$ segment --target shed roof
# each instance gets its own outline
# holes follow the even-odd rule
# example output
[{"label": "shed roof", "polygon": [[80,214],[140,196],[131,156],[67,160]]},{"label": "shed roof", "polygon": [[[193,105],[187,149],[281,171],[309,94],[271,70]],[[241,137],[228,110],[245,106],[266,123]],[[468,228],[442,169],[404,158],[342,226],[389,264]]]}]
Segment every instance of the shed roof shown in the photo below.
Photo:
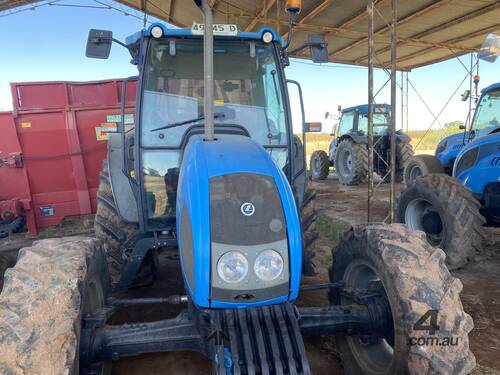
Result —
[{"label": "shed roof", "polygon": [[[401,70],[407,70],[441,61],[473,51],[478,50],[489,32],[500,32],[500,0],[398,0],[398,22],[397,67]],[[330,61],[340,63],[359,65],[367,65],[367,0],[304,0],[302,12],[297,16],[293,42],[290,49],[294,57],[309,59],[309,50],[305,47],[310,34],[324,34],[329,44]],[[282,36],[287,37],[287,16],[284,10],[284,0],[208,0],[214,9],[216,23],[235,23],[243,31],[257,30],[266,25],[272,27]],[[191,0],[147,0],[147,13],[180,27],[190,27],[194,21],[202,22],[201,14]],[[390,66],[390,29],[385,22],[391,20],[391,0],[375,0],[375,38],[376,66]],[[34,2],[30,0],[0,0],[0,11]],[[118,2],[139,10],[144,10],[145,0],[119,0]]]}]

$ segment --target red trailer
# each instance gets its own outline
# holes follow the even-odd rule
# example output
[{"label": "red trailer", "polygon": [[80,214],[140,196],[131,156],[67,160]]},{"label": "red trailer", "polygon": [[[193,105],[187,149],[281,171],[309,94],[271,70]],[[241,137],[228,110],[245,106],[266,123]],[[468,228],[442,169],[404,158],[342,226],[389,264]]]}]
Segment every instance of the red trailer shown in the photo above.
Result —
[{"label": "red trailer", "polygon": [[[12,112],[0,112],[0,231],[16,230],[25,220],[30,236],[37,236],[38,229],[59,224],[65,217],[96,213],[96,194],[102,162],[106,155],[107,143],[107,132],[115,129],[119,121],[122,92],[122,80],[112,80],[88,82],[48,82],[12,83],[11,88],[14,108]],[[128,81],[126,93],[126,124],[134,124],[136,81]]]}]

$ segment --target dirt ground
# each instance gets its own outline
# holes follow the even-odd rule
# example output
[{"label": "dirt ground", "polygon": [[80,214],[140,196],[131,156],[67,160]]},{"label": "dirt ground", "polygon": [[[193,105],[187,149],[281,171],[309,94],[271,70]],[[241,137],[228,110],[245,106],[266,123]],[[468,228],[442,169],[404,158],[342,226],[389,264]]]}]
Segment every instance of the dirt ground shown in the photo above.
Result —
[{"label": "dirt ground", "polygon": [[[478,375],[500,374],[500,230],[486,230],[485,248],[484,253],[463,269],[455,272],[455,276],[459,277],[464,285],[462,299],[465,309],[474,319],[475,327],[470,336],[470,344],[479,365],[473,374]],[[317,208],[319,212],[318,226],[320,234],[315,262],[319,266],[320,274],[313,278],[303,278],[303,284],[309,284],[328,281],[327,271],[331,263],[331,249],[338,241],[340,235],[349,225],[366,222],[367,186],[351,187],[341,186],[333,176],[326,181],[313,183],[317,193]],[[211,368],[209,360],[195,353],[185,352],[149,354],[138,357],[118,360],[113,365],[113,375],[176,374],[210,374]],[[179,272],[177,254],[173,251],[161,253],[161,270],[158,278],[152,287],[134,289],[127,293],[127,297],[156,297],[184,293],[181,276]],[[343,374],[341,363],[336,353],[334,339],[316,338],[306,340],[306,347],[313,373],[321,375]],[[151,305],[123,309],[115,315],[112,324],[132,323],[138,321],[151,321],[175,317],[183,306]],[[386,218],[389,202],[388,185],[381,185],[373,202],[373,221],[382,221]],[[302,293],[298,304],[306,305],[327,304],[326,291]]]}]

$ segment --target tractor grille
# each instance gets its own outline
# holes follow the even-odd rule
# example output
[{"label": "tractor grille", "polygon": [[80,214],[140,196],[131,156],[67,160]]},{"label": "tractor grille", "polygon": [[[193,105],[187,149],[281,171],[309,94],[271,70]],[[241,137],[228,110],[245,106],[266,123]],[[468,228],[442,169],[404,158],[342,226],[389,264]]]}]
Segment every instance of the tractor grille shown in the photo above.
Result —
[{"label": "tractor grille", "polygon": [[[286,227],[283,210],[279,193],[272,177],[258,174],[242,173],[215,177],[210,180],[210,205],[211,227],[211,241],[216,243],[245,246],[276,242],[286,238]],[[252,215],[245,215],[242,211],[242,206],[246,203],[253,205],[254,209]]]},{"label": "tractor grille", "polygon": [[493,158],[490,164],[490,166],[500,166],[500,157],[497,157]]}]

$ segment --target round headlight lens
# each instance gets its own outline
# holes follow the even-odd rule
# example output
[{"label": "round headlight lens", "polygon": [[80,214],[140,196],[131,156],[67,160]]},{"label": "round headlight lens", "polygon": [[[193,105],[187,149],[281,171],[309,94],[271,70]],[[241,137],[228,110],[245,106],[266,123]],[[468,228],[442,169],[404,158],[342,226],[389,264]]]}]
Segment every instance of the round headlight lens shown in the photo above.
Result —
[{"label": "round headlight lens", "polygon": [[155,38],[161,38],[163,35],[163,29],[159,26],[154,26],[151,30],[151,35]]},{"label": "round headlight lens", "polygon": [[219,260],[217,266],[217,271],[219,276],[224,282],[231,283],[236,283],[240,282],[247,276],[248,272],[248,261],[242,253],[235,251],[231,251],[224,254]]},{"label": "round headlight lens", "polygon": [[271,281],[275,280],[282,274],[284,267],[284,263],[283,259],[279,253],[273,250],[265,250],[258,255],[254,265],[254,272],[261,280],[266,281]]},{"label": "round headlight lens", "polygon": [[262,40],[266,43],[270,43],[274,40],[274,36],[271,32],[267,31],[265,32],[264,32],[262,36]]}]

